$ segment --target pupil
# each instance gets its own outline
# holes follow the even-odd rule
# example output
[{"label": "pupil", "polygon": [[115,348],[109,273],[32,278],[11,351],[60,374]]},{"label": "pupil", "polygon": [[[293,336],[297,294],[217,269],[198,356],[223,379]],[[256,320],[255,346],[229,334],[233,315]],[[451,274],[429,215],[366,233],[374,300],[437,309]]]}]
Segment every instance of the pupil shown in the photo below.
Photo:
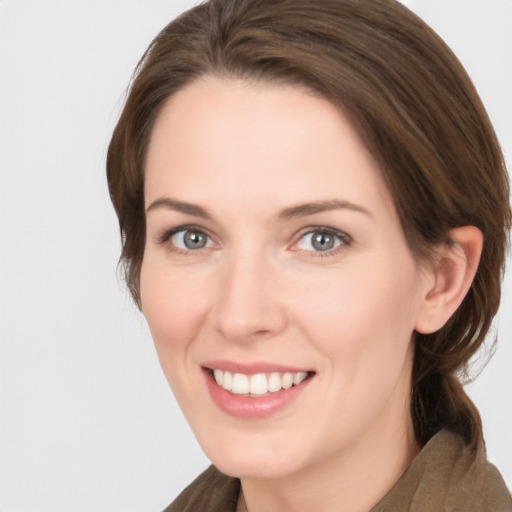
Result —
[{"label": "pupil", "polygon": [[334,237],[326,233],[318,233],[313,236],[312,243],[315,249],[321,251],[325,251],[333,248],[334,244]]},{"label": "pupil", "polygon": [[204,234],[199,232],[189,231],[185,233],[184,242],[185,246],[190,249],[195,249],[204,247],[206,244],[206,238]]}]

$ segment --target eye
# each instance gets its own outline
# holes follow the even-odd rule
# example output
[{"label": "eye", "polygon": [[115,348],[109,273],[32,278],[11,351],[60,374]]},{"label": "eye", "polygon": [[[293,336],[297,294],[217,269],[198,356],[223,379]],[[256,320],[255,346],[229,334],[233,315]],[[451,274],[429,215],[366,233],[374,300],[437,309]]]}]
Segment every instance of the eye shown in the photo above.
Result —
[{"label": "eye", "polygon": [[176,231],[168,238],[177,249],[188,251],[189,250],[196,250],[211,247],[213,244],[212,240],[202,231],[195,229],[181,229],[180,231]]},{"label": "eye", "polygon": [[343,245],[348,246],[351,242],[350,236],[337,230],[317,229],[316,230],[305,233],[300,239],[296,245],[297,249],[300,250],[316,252],[327,252],[332,251]]}]

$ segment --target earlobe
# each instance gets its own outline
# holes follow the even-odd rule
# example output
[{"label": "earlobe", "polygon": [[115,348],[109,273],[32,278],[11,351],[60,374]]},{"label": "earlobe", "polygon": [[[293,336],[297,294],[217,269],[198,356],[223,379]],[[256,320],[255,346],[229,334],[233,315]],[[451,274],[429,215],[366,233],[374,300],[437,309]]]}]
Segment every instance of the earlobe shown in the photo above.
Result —
[{"label": "earlobe", "polygon": [[463,301],[472,283],[478,267],[483,245],[483,234],[479,229],[473,226],[464,226],[450,231],[448,241],[439,246],[435,260],[431,270],[432,278],[418,315],[415,326],[415,330],[424,334],[429,334],[442,328]]}]

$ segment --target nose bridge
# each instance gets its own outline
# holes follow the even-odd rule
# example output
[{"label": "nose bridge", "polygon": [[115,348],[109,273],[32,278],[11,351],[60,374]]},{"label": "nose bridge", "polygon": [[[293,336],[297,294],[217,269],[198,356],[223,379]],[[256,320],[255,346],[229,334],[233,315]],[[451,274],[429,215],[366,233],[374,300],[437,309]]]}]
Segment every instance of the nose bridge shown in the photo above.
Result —
[{"label": "nose bridge", "polygon": [[248,341],[252,339],[276,335],[286,327],[286,311],[278,296],[277,269],[269,257],[265,255],[263,250],[257,251],[246,246],[233,251],[225,260],[219,278],[219,293],[213,311],[216,328],[227,338],[237,341]]}]

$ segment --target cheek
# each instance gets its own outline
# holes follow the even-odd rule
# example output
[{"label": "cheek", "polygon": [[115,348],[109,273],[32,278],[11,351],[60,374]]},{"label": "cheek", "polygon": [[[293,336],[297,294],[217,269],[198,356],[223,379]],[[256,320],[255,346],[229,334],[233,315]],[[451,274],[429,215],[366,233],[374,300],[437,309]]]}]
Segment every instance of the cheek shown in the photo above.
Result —
[{"label": "cheek", "polygon": [[326,381],[325,404],[333,404],[328,420],[348,426],[347,432],[357,432],[378,418],[388,406],[401,418],[407,405],[412,360],[411,339],[417,302],[416,274],[414,266],[402,267],[402,272],[371,272],[367,266],[364,272],[350,272],[336,280],[327,280],[318,283],[321,287],[304,288],[305,301],[296,301],[295,318],[299,319],[302,331],[322,356],[321,376]]},{"label": "cheek", "polygon": [[191,396],[198,396],[198,380],[193,378],[197,371],[194,365],[190,348],[204,322],[204,287],[199,279],[186,279],[186,273],[169,271],[168,265],[148,258],[142,265],[141,274],[141,293],[142,309],[151,332],[158,358],[165,376],[175,396],[188,418],[191,406],[194,402]]},{"label": "cheek", "polygon": [[301,293],[290,294],[291,297],[303,297],[294,302],[294,315],[309,339],[313,340],[317,348],[332,361],[342,361],[355,368],[358,362],[365,365],[374,365],[376,369],[385,367],[385,363],[392,366],[400,356],[405,354],[409,345],[419,304],[420,288],[415,264],[409,260],[394,262],[380,258],[379,265],[363,263],[360,267],[353,266],[334,275],[326,276],[316,281],[315,286],[304,286]]},{"label": "cheek", "polygon": [[187,280],[182,273],[170,272],[166,264],[153,261],[148,258],[143,263],[141,271],[141,298],[143,312],[147,321],[160,359],[163,364],[190,342],[202,324],[201,305],[204,298],[204,289],[193,280]]}]

